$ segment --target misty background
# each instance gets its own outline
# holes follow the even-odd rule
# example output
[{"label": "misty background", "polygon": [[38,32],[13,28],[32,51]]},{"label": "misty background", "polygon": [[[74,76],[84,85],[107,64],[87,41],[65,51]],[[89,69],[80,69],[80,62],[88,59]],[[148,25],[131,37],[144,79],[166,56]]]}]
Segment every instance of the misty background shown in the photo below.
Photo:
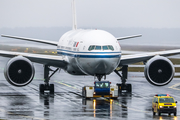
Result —
[{"label": "misty background", "polygon": [[[116,37],[128,36],[131,35],[142,34],[143,36],[141,37],[130,39],[119,41],[121,45],[125,44],[130,45],[144,45],[163,46],[172,46],[179,47],[180,45],[180,28],[160,28],[162,29],[154,28],[116,28],[115,28],[102,27],[97,29],[100,29],[105,30],[109,32]],[[0,29],[0,33],[17,36],[40,39],[47,40],[58,41],[63,34],[68,31],[71,30],[71,27],[29,27],[25,28],[2,28]],[[28,46],[36,45],[37,46],[42,47],[45,45],[43,44],[26,41],[23,41],[14,39],[6,38],[1,37],[0,44],[20,45],[24,45],[26,44]]]},{"label": "misty background", "polygon": [[[141,37],[120,41],[120,45],[126,44],[135,45],[134,48],[138,45],[144,45],[167,46],[174,46],[179,47],[180,43],[180,13],[179,15],[180,7],[179,8],[180,2],[179,0],[137,0],[134,1],[130,0],[76,0],[77,22],[78,28],[83,29],[100,29],[109,32],[116,37],[120,37],[139,34],[144,35]],[[72,0],[30,0],[0,0],[0,34],[4,34],[17,36],[47,40],[58,41],[61,36],[66,32],[72,29],[72,17],[71,4]],[[23,41],[12,39],[0,37],[0,44],[20,45],[27,46],[35,45],[36,46],[43,47],[45,46],[52,47],[52,46],[31,42]]]}]

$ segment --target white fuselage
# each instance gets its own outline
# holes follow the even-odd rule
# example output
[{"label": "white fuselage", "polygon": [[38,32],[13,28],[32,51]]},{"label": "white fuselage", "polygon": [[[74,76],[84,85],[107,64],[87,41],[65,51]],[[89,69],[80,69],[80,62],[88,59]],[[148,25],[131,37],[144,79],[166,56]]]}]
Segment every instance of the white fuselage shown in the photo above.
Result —
[{"label": "white fuselage", "polygon": [[121,53],[121,48],[118,41],[117,40],[114,36],[107,32],[102,30],[84,30],[78,29],[80,30],[72,30],[65,33],[60,39],[58,45],[57,51],[59,55],[63,56],[63,59],[69,63],[66,69],[65,70],[69,73],[75,75],[107,75],[114,71],[119,64],[120,63]]}]

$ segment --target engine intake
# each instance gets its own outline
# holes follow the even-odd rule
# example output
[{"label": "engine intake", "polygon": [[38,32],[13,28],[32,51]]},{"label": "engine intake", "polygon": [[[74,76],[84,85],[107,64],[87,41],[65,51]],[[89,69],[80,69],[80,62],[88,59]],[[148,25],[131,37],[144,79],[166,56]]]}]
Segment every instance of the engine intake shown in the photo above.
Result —
[{"label": "engine intake", "polygon": [[175,71],[172,63],[168,58],[160,56],[156,56],[152,58],[146,63],[144,72],[145,76],[148,81],[149,82],[154,85],[158,86],[162,86],[168,84],[173,79]]},{"label": "engine intake", "polygon": [[18,57],[15,57],[9,60],[6,65],[4,70],[4,74],[7,81],[11,84],[15,86],[22,87],[20,86],[25,86],[31,82],[33,80],[35,71],[34,68],[33,64],[32,63],[29,59],[26,58],[21,56],[16,56]]}]

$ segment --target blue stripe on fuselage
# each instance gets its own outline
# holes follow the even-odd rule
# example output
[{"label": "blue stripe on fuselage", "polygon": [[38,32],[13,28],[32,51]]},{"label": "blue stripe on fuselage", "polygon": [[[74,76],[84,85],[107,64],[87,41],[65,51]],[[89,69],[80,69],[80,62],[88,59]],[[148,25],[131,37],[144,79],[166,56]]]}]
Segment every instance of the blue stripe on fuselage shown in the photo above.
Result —
[{"label": "blue stripe on fuselage", "polygon": [[120,52],[79,52],[66,50],[61,49],[57,49],[57,52],[59,50],[65,52],[77,53],[81,53],[92,54],[109,54],[118,53],[122,53]]},{"label": "blue stripe on fuselage", "polygon": [[[104,55],[103,51],[102,54],[95,55],[95,54],[97,54],[96,52],[94,55],[80,54],[80,55],[78,54],[77,56],[76,54],[66,53],[66,52],[58,52],[58,54],[60,54],[60,55],[67,55],[67,56],[71,56],[71,57],[80,57],[80,58],[118,58],[121,57],[121,54],[117,54],[117,55]],[[98,52],[99,53],[99,52]],[[106,54],[107,54],[107,53]]]}]

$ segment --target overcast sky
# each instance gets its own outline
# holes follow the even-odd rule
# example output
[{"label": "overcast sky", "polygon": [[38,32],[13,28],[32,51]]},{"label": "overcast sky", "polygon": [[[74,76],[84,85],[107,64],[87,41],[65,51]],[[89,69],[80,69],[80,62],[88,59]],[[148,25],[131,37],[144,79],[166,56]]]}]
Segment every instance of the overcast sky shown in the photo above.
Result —
[{"label": "overcast sky", "polygon": [[[112,27],[128,27],[163,28],[180,28],[180,0],[76,0],[77,18],[78,28]],[[73,0],[0,0],[0,28],[29,27],[58,27],[65,26],[69,27],[72,26],[71,1]]]}]

